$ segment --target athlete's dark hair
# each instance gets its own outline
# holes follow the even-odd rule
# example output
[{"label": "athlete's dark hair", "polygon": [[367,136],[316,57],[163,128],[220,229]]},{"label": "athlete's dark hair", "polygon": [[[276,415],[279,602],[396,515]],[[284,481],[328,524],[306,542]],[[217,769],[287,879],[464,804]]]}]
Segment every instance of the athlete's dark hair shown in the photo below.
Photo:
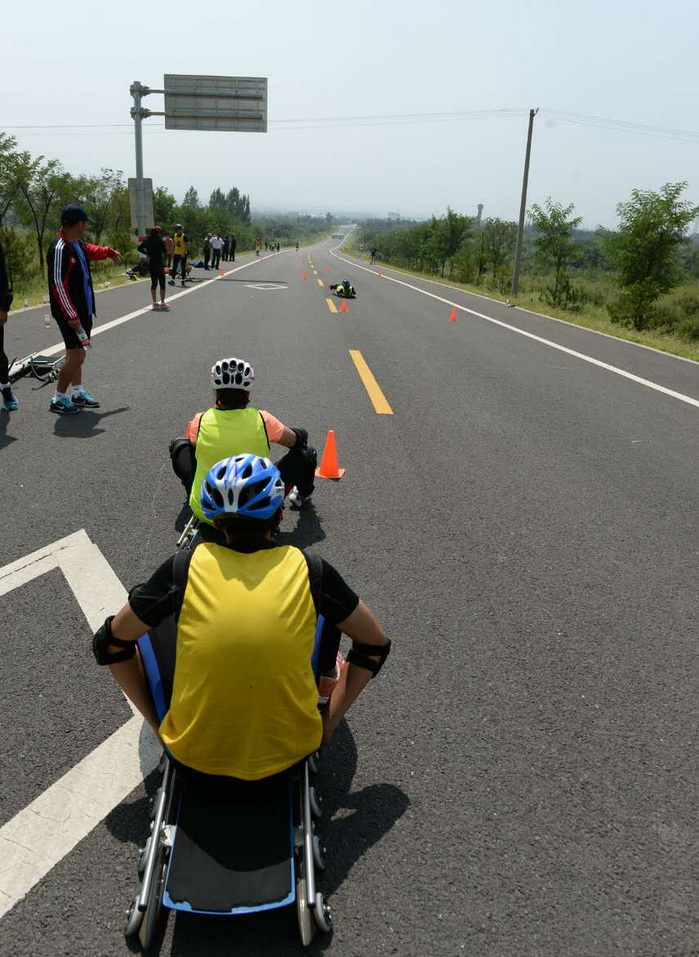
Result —
[{"label": "athlete's dark hair", "polygon": [[249,404],[250,396],[248,390],[224,388],[215,390],[217,404],[221,409],[232,410],[245,408]]},{"label": "athlete's dark hair", "polygon": [[214,519],[215,527],[222,530],[229,536],[234,539],[243,535],[248,535],[252,533],[262,533],[269,530],[274,531],[281,523],[284,507],[280,507],[275,514],[268,519],[257,519],[231,514],[225,514]]}]

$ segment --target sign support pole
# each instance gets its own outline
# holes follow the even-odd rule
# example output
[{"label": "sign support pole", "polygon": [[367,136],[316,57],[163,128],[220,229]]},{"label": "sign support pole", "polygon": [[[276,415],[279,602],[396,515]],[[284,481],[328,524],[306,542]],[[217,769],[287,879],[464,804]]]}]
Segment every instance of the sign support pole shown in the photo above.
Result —
[{"label": "sign support pole", "polygon": [[143,163],[142,118],[149,116],[150,112],[141,108],[141,97],[150,93],[150,89],[144,86],[138,81],[134,81],[130,88],[130,92],[134,100],[134,105],[130,112],[134,122],[136,165],[137,233],[142,237],[145,233],[145,203],[144,194]]}]

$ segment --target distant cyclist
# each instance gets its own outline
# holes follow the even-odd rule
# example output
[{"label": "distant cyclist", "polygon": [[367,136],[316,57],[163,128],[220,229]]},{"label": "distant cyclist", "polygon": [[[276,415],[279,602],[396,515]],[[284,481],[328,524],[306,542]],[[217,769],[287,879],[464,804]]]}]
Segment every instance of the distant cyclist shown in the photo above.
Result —
[{"label": "distant cyclist", "polygon": [[[284,771],[329,740],[338,724],[389,655],[390,644],[373,612],[363,603],[328,561],[312,558],[296,547],[274,545],[272,538],[283,512],[284,484],[278,471],[268,459],[242,454],[215,464],[206,474],[201,487],[201,508],[223,535],[225,544],[201,543],[189,554],[186,569],[176,570],[176,558],[168,558],[147,582],[130,590],[128,601],[115,616],[109,616],[93,637],[93,652],[99,665],[108,665],[115,680],[154,729],[176,761],[201,773],[256,780]],[[175,671],[172,698],[162,723],[156,718],[135,641],[174,614],[177,618]],[[320,669],[334,685],[325,714],[318,711],[318,692],[311,662],[319,614],[325,619],[319,650]],[[336,662],[341,631],[353,640],[346,663],[338,672]]]},{"label": "distant cyclist", "polygon": [[222,459],[245,452],[269,457],[271,442],[287,448],[287,452],[277,464],[285,484],[292,508],[301,508],[313,492],[317,454],[315,449],[308,446],[308,433],[303,428],[289,428],[271,413],[250,406],[250,391],[255,379],[254,370],[246,360],[233,357],[217,361],[211,369],[210,380],[214,388],[215,404],[205,412],[196,414],[188,424],[184,438],[175,439],[170,446],[173,468],[187,490],[191,509],[203,524],[202,535],[207,536],[207,525],[212,526],[205,514],[199,497],[202,481],[213,464]]}]

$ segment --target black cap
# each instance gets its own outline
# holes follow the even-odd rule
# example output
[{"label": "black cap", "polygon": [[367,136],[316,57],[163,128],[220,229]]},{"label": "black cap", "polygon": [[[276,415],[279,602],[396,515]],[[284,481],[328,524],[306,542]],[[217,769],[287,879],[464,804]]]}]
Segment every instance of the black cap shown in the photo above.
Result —
[{"label": "black cap", "polygon": [[61,214],[61,225],[70,225],[82,222],[92,222],[85,211],[81,206],[74,204],[69,204],[62,209]]}]

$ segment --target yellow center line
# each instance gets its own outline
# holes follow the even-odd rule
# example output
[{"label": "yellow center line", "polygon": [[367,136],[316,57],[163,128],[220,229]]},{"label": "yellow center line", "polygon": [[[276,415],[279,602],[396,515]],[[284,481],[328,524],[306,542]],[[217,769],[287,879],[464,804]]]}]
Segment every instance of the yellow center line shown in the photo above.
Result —
[{"label": "yellow center line", "polygon": [[319,286],[322,287],[324,284],[323,280],[319,278],[317,280]]},{"label": "yellow center line", "polygon": [[393,414],[393,410],[386,399],[373,374],[369,368],[361,352],[356,350],[349,350],[349,354],[353,361],[377,414]]},{"label": "yellow center line", "polygon": [[338,313],[338,310],[335,304],[331,298],[326,298],[326,302],[331,313],[336,314]]}]

